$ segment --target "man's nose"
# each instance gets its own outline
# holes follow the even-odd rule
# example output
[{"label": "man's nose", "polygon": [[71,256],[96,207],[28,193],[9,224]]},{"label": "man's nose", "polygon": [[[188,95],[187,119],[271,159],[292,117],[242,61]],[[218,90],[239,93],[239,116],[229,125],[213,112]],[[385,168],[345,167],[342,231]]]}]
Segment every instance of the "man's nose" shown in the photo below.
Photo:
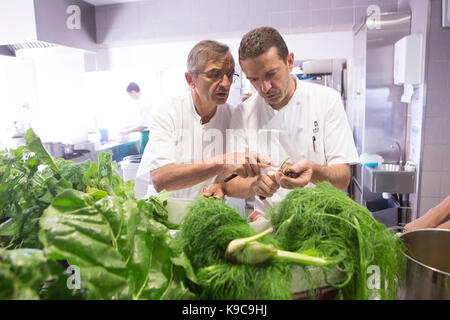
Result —
[{"label": "man's nose", "polygon": [[266,80],[263,80],[261,83],[261,89],[263,93],[264,91],[264,93],[270,90],[271,89],[271,85],[270,81]]},{"label": "man's nose", "polygon": [[232,80],[233,78],[230,79],[228,76],[229,75],[224,74],[224,75],[221,80],[220,83],[221,86],[226,86],[224,87],[231,86]]}]

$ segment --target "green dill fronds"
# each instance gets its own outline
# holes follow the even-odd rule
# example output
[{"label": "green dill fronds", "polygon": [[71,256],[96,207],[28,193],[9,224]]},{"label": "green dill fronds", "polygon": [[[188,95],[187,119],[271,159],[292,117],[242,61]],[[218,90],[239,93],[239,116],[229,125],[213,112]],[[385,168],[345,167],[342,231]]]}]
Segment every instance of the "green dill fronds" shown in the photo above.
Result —
[{"label": "green dill fronds", "polygon": [[[299,252],[313,250],[320,256],[326,257],[334,262],[333,267],[343,274],[344,280],[339,284],[333,285],[342,289],[342,296],[346,299],[369,299],[369,289],[367,288],[368,266],[379,266],[381,273],[381,288],[375,293],[382,299],[393,299],[397,281],[403,274],[405,262],[403,253],[404,246],[395,234],[382,224],[375,220],[368,210],[350,199],[344,192],[340,191],[327,182],[323,182],[312,188],[299,188],[290,192],[277,208],[273,208],[269,213],[273,227],[276,231],[275,236],[284,250]],[[325,266],[324,270],[331,266]]]}]

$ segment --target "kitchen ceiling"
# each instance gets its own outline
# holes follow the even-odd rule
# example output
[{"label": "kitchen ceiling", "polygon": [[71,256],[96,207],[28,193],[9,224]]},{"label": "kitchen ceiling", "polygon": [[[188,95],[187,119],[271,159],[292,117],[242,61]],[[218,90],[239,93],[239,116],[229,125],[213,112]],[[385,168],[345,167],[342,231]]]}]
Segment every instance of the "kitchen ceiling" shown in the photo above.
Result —
[{"label": "kitchen ceiling", "polygon": [[87,2],[96,6],[114,4],[123,3],[127,3],[143,1],[149,1],[147,0],[84,0],[84,2]]}]

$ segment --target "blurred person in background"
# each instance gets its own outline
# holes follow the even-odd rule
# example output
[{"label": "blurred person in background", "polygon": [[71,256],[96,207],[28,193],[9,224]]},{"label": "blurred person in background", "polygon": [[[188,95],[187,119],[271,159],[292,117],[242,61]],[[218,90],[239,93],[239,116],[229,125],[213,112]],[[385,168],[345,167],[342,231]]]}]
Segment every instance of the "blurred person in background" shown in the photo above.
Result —
[{"label": "blurred person in background", "polygon": [[130,82],[127,87],[126,90],[131,98],[136,102],[138,110],[134,110],[131,112],[134,116],[132,121],[133,123],[129,124],[119,133],[122,137],[121,140],[126,140],[125,136],[135,132],[140,132],[140,154],[143,154],[148,141],[149,135],[149,124],[151,113],[151,104],[147,100],[143,100],[142,95],[141,89],[137,83],[133,82]]}]

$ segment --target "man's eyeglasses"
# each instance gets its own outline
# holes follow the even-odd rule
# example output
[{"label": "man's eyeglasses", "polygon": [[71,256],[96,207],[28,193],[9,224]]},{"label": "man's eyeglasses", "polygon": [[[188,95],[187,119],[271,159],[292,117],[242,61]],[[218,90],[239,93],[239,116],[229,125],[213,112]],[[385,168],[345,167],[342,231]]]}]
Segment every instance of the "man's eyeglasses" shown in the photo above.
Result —
[{"label": "man's eyeglasses", "polygon": [[191,72],[194,74],[203,74],[208,78],[214,81],[217,81],[222,80],[224,75],[227,75],[228,78],[231,83],[235,81],[240,76],[234,72],[234,70],[224,74],[223,70],[219,69],[213,69],[211,70],[206,72],[196,71]]}]

